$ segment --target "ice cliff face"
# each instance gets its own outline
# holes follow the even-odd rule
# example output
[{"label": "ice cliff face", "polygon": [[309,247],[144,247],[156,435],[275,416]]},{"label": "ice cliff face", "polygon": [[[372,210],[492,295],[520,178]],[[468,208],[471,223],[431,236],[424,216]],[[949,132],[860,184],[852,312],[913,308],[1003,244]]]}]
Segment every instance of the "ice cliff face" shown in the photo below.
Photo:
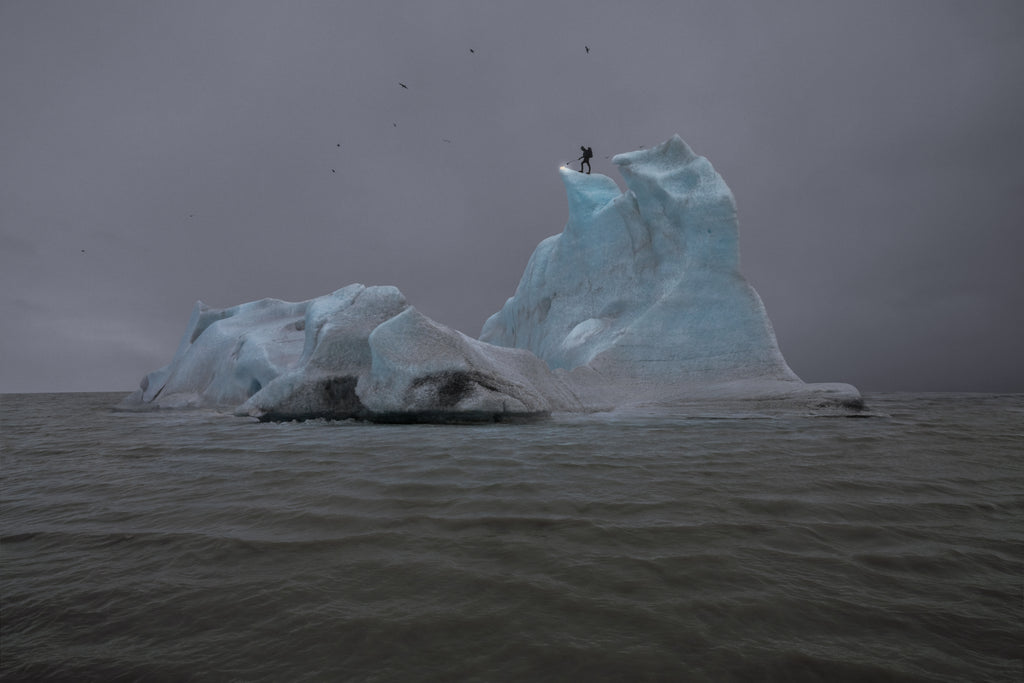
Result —
[{"label": "ice cliff face", "polygon": [[708,161],[675,136],[660,146],[614,157],[629,189],[623,193],[609,177],[561,169],[569,201],[569,220],[563,232],[542,242],[531,257],[514,296],[486,322],[479,341],[434,322],[413,309],[396,288],[354,285],[299,304],[269,299],[216,310],[197,303],[176,355],[167,366],[147,375],[138,390],[122,402],[122,408],[212,407],[262,419],[353,418],[386,421],[479,421],[655,404],[680,409],[696,401],[752,401],[834,412],[854,412],[862,408],[858,390],[846,384],[806,385],[790,370],[782,356],[760,298],[740,274],[736,206],[730,190]]}]

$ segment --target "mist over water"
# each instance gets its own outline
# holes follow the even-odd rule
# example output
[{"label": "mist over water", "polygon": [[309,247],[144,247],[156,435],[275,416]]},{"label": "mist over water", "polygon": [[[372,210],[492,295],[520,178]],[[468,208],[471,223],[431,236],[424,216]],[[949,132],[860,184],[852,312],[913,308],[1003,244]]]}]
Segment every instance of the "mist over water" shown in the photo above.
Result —
[{"label": "mist over water", "polygon": [[559,417],[538,424],[462,426],[378,425],[350,422],[258,423],[210,412],[115,413],[120,394],[0,395],[0,608],[0,672],[7,680],[532,680],[707,680],[1022,680],[1024,629],[1024,395],[890,394],[866,396],[876,416],[866,419],[747,416],[606,415]]}]

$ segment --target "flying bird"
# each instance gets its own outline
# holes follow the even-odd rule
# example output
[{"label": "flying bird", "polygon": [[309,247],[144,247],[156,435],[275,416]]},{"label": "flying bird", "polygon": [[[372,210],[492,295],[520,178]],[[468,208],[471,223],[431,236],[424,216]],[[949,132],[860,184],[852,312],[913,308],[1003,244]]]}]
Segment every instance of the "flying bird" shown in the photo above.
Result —
[{"label": "flying bird", "polygon": [[473,48],[469,48],[470,53],[471,53],[475,54],[475,50]]},{"label": "flying bird", "polygon": [[585,44],[585,50],[588,55],[590,51],[590,50],[588,45],[587,47]]},{"label": "flying bird", "polygon": [[402,88],[407,89],[408,89],[408,86],[403,83],[399,82],[399,84]]}]

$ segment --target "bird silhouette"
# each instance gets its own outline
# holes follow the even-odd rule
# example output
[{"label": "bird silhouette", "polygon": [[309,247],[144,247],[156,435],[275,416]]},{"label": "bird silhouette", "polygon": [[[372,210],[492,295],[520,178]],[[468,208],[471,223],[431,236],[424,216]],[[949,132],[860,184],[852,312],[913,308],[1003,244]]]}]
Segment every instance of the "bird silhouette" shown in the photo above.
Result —
[{"label": "bird silhouette", "polygon": [[399,82],[399,84],[402,88],[407,89],[408,89],[408,86],[403,83]]},{"label": "bird silhouette", "polygon": [[590,51],[589,46],[585,46],[585,50],[588,55]]},{"label": "bird silhouette", "polygon": [[473,48],[469,48],[470,53],[475,54],[475,50]]}]

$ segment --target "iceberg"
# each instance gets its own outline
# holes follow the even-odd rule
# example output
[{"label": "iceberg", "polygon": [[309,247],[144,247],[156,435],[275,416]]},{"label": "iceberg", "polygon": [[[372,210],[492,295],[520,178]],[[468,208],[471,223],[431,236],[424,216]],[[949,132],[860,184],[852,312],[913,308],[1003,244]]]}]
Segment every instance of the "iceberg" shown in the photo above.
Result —
[{"label": "iceberg", "polygon": [[583,408],[570,388],[529,351],[486,344],[435,322],[415,310],[396,287],[353,284],[324,296],[298,303],[266,299],[217,310],[197,301],[177,351],[168,365],[145,376],[138,390],[121,402],[121,409],[170,408],[215,408],[265,420],[358,419],[391,422],[495,421],[531,418]]},{"label": "iceberg", "polygon": [[657,147],[617,155],[612,159],[626,182],[625,193],[609,177],[559,169],[569,200],[569,218],[564,231],[541,242],[531,257],[514,296],[485,323],[480,339],[493,344],[528,349],[554,368],[568,370],[589,404],[621,405],[711,399],[804,398],[856,408],[862,404],[859,392],[849,384],[804,384],[784,361],[762,300],[740,272],[737,209],[732,192],[707,159],[698,155],[677,135]]},{"label": "iceberg", "polygon": [[610,177],[560,168],[570,207],[565,230],[539,243],[513,296],[485,322],[478,340],[427,318],[412,307],[397,288],[354,284],[319,298],[297,303],[266,299],[219,310],[198,302],[172,362],[144,377],[139,389],[121,403],[123,409],[210,407],[264,420],[324,418],[403,422],[471,422],[537,418],[556,412],[591,412],[644,407],[683,410],[689,406],[740,401],[831,414],[856,414],[864,408],[861,396],[851,384],[806,384],[786,365],[761,298],[740,273],[736,201],[720,174],[677,135],[657,147],[617,155],[612,160],[625,180],[625,192]]}]

